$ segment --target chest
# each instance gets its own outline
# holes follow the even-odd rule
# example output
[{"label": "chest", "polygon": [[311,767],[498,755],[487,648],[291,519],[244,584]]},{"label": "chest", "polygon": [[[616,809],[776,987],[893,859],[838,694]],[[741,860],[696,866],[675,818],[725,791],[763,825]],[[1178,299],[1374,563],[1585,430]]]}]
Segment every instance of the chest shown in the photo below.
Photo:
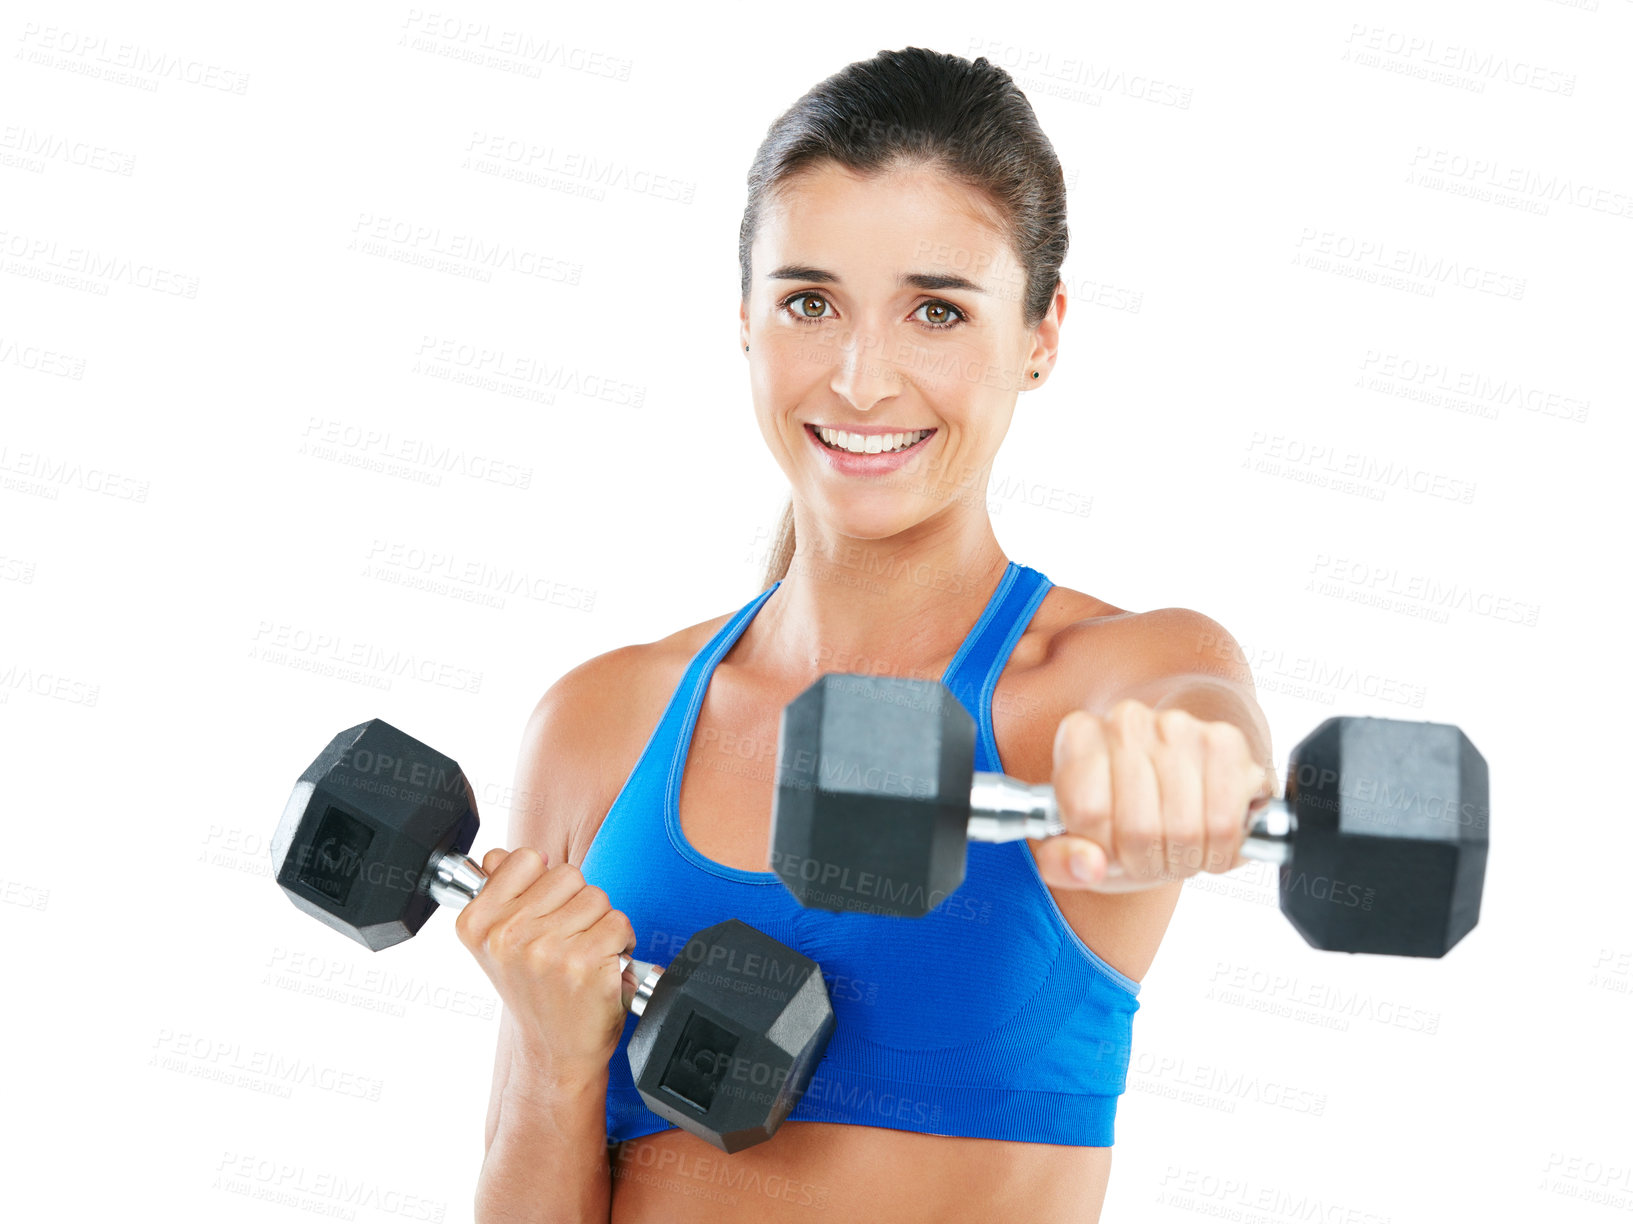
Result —
[{"label": "chest", "polygon": [[760,879],[720,879],[678,854],[651,855],[642,863],[643,895],[626,906],[637,934],[659,952],[653,937],[681,925],[702,926],[728,916],[740,918],[819,961],[843,1035],[835,1042],[866,1064],[886,1050],[925,1051],[983,1047],[1001,1033],[1018,1042],[1025,1029],[1016,1024],[1023,1012],[1047,1016],[1076,1004],[1056,972],[1068,938],[1030,867],[1026,845],[971,845],[964,885],[923,918],[803,908],[768,872],[769,818],[775,779],[779,706],[723,701],[721,714],[711,718],[705,702],[689,743],[675,746],[676,759],[684,759],[676,807],[681,838],[695,855]]}]

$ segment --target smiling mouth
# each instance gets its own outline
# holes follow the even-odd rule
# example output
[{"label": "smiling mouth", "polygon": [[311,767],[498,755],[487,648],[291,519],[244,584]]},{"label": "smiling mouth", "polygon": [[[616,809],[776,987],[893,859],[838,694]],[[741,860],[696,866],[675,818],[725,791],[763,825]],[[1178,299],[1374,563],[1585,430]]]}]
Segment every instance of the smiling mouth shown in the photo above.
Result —
[{"label": "smiling mouth", "polygon": [[908,449],[918,444],[936,431],[929,429],[863,434],[807,424],[806,428],[830,449],[856,455],[892,453]]}]

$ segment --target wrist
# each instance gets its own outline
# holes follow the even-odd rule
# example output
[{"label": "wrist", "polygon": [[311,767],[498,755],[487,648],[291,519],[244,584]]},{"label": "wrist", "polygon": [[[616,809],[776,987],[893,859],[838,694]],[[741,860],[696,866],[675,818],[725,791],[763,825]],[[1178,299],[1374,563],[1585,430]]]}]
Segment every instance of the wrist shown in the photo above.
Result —
[{"label": "wrist", "polygon": [[533,1092],[548,1091],[554,1094],[605,1093],[609,1072],[607,1058],[562,1057],[541,1043],[532,1043],[518,1038],[512,1048],[510,1078],[512,1082],[519,1082]]}]

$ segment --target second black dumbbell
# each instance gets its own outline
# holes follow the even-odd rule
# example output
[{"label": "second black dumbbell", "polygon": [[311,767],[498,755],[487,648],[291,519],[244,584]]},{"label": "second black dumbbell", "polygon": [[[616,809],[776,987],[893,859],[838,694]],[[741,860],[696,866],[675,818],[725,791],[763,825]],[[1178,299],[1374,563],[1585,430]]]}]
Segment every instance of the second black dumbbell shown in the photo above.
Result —
[{"label": "second black dumbbell", "polygon": [[[696,933],[666,968],[621,955],[620,968],[633,968],[638,990],[627,1006],[641,1020],[627,1045],[631,1071],[641,1097],[653,1112],[730,1154],[770,1138],[803,1095],[834,1027],[834,1015],[819,964],[734,918]],[[457,763],[377,718],[337,734],[301,775],[286,806],[271,848],[277,882],[296,907],[376,952],[412,937],[440,904],[458,909],[479,894],[488,877],[467,854],[479,826],[471,787]]]}]

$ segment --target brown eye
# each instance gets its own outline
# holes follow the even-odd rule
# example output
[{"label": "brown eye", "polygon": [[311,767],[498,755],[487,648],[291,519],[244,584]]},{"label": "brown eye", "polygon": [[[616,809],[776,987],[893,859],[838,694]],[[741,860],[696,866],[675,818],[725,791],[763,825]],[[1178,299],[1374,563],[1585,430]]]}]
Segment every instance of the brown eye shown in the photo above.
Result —
[{"label": "brown eye", "polygon": [[[826,310],[827,304],[825,299],[815,294],[803,294],[797,299],[802,303],[801,312],[805,317],[814,319],[822,317]],[[815,309],[811,308],[813,303],[817,304]]]},{"label": "brown eye", "polygon": [[926,312],[922,318],[932,329],[944,329],[952,327],[964,321],[964,316],[958,308],[946,302],[937,300],[924,303],[914,312]]}]

